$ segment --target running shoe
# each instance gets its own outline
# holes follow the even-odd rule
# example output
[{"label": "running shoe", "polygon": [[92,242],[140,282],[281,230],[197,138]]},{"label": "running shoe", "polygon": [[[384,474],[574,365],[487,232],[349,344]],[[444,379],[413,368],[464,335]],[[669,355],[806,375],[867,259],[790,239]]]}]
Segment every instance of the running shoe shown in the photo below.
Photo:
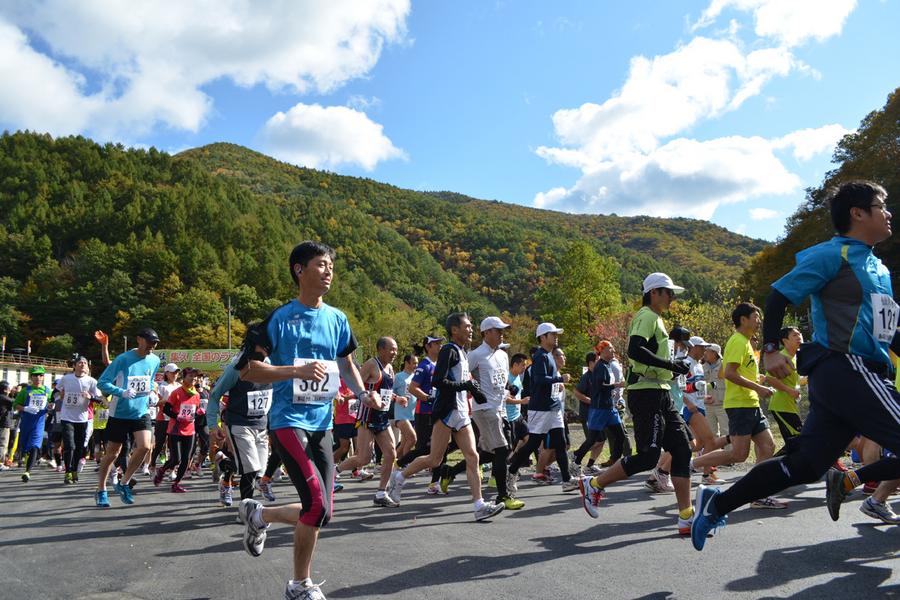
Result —
[{"label": "running shoe", "polygon": [[402,491],[405,481],[401,483],[398,478],[403,476],[401,470],[393,473],[389,480],[386,491],[386,495],[395,503],[399,506],[402,496]]},{"label": "running shoe", "polygon": [[186,493],[188,490],[179,483],[181,482],[174,482],[170,488],[171,493]]},{"label": "running shoe", "polygon": [[120,495],[122,502],[129,505],[134,503],[134,500],[131,488],[127,485],[123,485],[117,482],[114,488],[116,492]]},{"label": "running shoe", "polygon": [[587,475],[595,476],[600,474],[605,470],[599,466],[595,465],[590,466],[586,467],[582,470],[582,476]]},{"label": "running shoe", "polygon": [[553,481],[552,477],[547,475],[544,473],[535,473],[532,477],[533,482],[538,485],[552,485]]},{"label": "running shoe", "polygon": [[274,502],[276,499],[272,488],[271,479],[264,477],[257,480],[257,488],[262,494],[265,499],[270,502]]},{"label": "running shoe", "polygon": [[82,472],[86,463],[86,461],[84,458],[80,458],[78,463],[77,470],[78,473]]},{"label": "running shoe", "polygon": [[145,464],[142,468],[140,472],[141,475],[147,476],[151,476],[151,473],[149,469],[149,466]]},{"label": "running shoe", "polygon": [[569,481],[562,482],[561,486],[562,492],[566,493],[574,491],[579,489],[578,480],[576,477],[572,477]]},{"label": "running shoe", "polygon": [[426,491],[426,495],[448,495],[442,491],[440,486],[438,482],[433,482],[429,484],[429,485]]},{"label": "running shoe", "polygon": [[836,469],[829,469],[825,476],[826,484],[826,503],[829,515],[834,522],[839,520],[840,506],[847,496],[847,492],[844,488],[844,473]]},{"label": "running shoe", "polygon": [[701,479],[701,485],[714,486],[722,485],[725,481],[721,479],[713,472],[708,475],[704,475]]},{"label": "running shoe", "polygon": [[486,502],[482,507],[474,511],[474,517],[476,521],[482,521],[497,515],[504,510],[505,506],[501,503]]},{"label": "running shoe", "polygon": [[496,502],[503,505],[505,509],[512,510],[518,510],[524,507],[524,502],[509,496],[504,497],[498,497]]},{"label": "running shoe", "polygon": [[372,472],[365,469],[358,469],[354,470],[352,474],[354,478],[356,478],[361,482],[370,480],[374,478],[374,474]]},{"label": "running shoe", "polygon": [[665,493],[674,493],[674,487],[671,482],[670,474],[661,472],[659,469],[654,469],[653,471],[660,486],[664,494]]},{"label": "running shoe", "polygon": [[333,493],[337,493],[343,490],[344,488],[343,484],[340,483],[336,481],[333,484]]},{"label": "running shoe", "polygon": [[233,500],[233,486],[228,486],[224,485],[220,485],[220,502],[223,506],[228,507],[232,506]]},{"label": "running shoe", "polygon": [[750,505],[751,508],[764,509],[785,509],[789,506],[787,503],[772,497],[767,497],[753,501]]},{"label": "running shoe", "polygon": [[696,550],[701,551],[705,544],[707,538],[717,533],[727,523],[727,515],[721,516],[716,513],[713,500],[720,492],[718,488],[700,485],[696,492],[694,513],[691,528],[691,536],[692,544]]},{"label": "running shoe", "polygon": [[583,506],[588,514],[593,518],[597,518],[599,514],[597,510],[599,503],[603,498],[603,490],[592,483],[593,479],[591,476],[583,476],[577,479],[578,487],[582,497]]},{"label": "running shoe", "polygon": [[162,482],[165,476],[165,472],[163,468],[159,467],[156,471],[153,481],[154,485],[158,487]]},{"label": "running shoe", "polygon": [[678,534],[682,536],[690,536],[693,520],[693,515],[688,519],[683,519],[679,516],[677,522]]},{"label": "running shoe", "polygon": [[301,586],[292,587],[290,583],[286,586],[284,596],[285,600],[327,600],[320,588],[324,581],[318,584],[311,584],[307,586],[299,585]]},{"label": "running shoe", "polygon": [[97,507],[110,507],[109,499],[108,498],[108,494],[106,490],[98,490],[95,494],[95,502]]},{"label": "running shoe", "polygon": [[378,496],[376,495],[373,500],[374,505],[382,507],[393,508],[399,507],[399,504],[393,500],[385,494],[386,495]]},{"label": "running shoe", "polygon": [[56,467],[56,472],[59,473],[64,473],[65,471],[65,466],[61,464]]},{"label": "running shoe", "polygon": [[496,482],[496,478],[492,475],[491,475],[488,481],[487,486],[490,487],[495,488],[497,487]]},{"label": "running shoe", "polygon": [[885,523],[896,525],[900,524],[900,515],[897,515],[887,503],[879,502],[870,496],[862,502],[859,509],[862,513],[872,518],[880,520]]},{"label": "running shoe", "polygon": [[246,552],[254,557],[258,557],[262,554],[267,535],[266,530],[268,526],[260,528],[254,522],[253,516],[257,510],[261,509],[262,505],[257,501],[248,498],[241,501],[239,508],[240,515],[246,525],[245,532],[243,538],[243,544]]},{"label": "running shoe", "polygon": [[449,468],[442,468],[442,474],[440,480],[440,486],[441,492],[445,495],[449,493],[449,488],[450,484],[455,480],[454,476],[450,472]]},{"label": "running shoe", "polygon": [[137,481],[133,476],[129,481],[127,486],[133,490],[134,488],[137,484]]},{"label": "running shoe", "polygon": [[514,497],[518,492],[518,481],[519,477],[518,474],[508,473],[507,476],[507,489],[509,494]]},{"label": "running shoe", "polygon": [[647,479],[644,483],[644,488],[648,491],[652,493],[666,493],[666,491],[661,484],[657,479],[651,477]]},{"label": "running shoe", "polygon": [[74,480],[73,473],[69,473],[71,472],[65,474],[64,481],[65,484],[74,484]]},{"label": "running shoe", "polygon": [[79,476],[77,471],[71,475],[73,475],[73,481],[74,483],[78,483],[79,481]]}]

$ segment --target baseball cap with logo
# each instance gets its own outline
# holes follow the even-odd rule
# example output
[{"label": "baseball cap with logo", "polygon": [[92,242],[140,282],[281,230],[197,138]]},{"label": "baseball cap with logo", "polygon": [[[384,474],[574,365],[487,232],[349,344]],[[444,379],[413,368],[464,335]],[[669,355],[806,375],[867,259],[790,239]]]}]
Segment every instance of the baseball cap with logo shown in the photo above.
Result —
[{"label": "baseball cap with logo", "polygon": [[683,287],[675,285],[671,277],[664,273],[656,272],[647,276],[643,282],[643,289],[642,293],[646,294],[648,292],[655,289],[663,288],[673,290],[674,294],[679,294],[685,291]]},{"label": "baseball cap with logo", "polygon": [[553,323],[545,322],[538,325],[536,331],[536,337],[539,338],[543,335],[549,333],[555,333],[560,334],[565,331],[561,328],[557,328]]},{"label": "baseball cap with logo", "polygon": [[691,336],[685,343],[687,346],[692,347],[696,346],[703,347],[708,347],[712,345],[708,343],[701,337],[699,336]]},{"label": "baseball cap with logo", "polygon": [[491,329],[505,329],[510,327],[510,324],[504,323],[499,317],[491,316],[486,318],[481,322],[480,327],[480,331],[483,332],[487,331]]}]

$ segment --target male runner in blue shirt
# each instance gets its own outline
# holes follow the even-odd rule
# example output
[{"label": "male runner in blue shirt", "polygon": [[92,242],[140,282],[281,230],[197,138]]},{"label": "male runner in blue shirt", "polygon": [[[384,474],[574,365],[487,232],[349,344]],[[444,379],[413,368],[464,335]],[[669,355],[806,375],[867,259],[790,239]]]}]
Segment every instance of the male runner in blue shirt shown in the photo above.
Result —
[{"label": "male runner in blue shirt", "polygon": [[[841,455],[856,434],[863,435],[895,453],[900,452],[900,394],[888,378],[892,368],[888,350],[900,351],[900,333],[897,328],[899,306],[894,302],[889,271],[872,252],[873,246],[891,237],[891,215],[886,206],[887,193],[880,185],[863,180],[842,184],[829,199],[831,217],[837,236],[798,253],[796,267],[773,284],[766,306],[763,353],[765,367],[776,379],[786,377],[792,368],[787,358],[778,351],[779,334],[787,304],[798,305],[811,295],[813,330],[812,343],[802,346],[797,357],[797,372],[808,375],[811,410],[799,436],[791,441],[784,456],[761,463],[724,492],[703,485],[698,488],[691,541],[697,550],[703,549],[707,536],[725,524],[727,513],[754,500],[767,497],[791,486],[816,482]],[[866,466],[855,473],[856,483],[835,469],[827,474],[827,507],[833,520],[837,520],[841,501],[858,481],[900,479],[900,460],[891,457]]]}]

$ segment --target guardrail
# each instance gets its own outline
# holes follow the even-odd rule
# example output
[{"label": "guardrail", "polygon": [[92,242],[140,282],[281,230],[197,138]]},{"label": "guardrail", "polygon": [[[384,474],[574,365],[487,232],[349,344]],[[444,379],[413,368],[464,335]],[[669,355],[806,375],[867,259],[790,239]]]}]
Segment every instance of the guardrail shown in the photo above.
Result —
[{"label": "guardrail", "polygon": [[0,362],[27,366],[40,365],[47,367],[53,367],[68,368],[67,361],[59,359],[43,357],[25,354],[0,352]]}]

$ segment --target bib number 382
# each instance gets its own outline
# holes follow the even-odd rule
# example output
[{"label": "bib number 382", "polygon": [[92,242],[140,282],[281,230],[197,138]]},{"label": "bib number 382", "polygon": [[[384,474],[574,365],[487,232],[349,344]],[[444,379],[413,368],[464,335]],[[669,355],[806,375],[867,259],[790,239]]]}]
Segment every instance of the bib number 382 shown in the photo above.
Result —
[{"label": "bib number 382", "polygon": [[898,320],[898,315],[900,315],[900,306],[888,294],[873,293],[871,296],[873,316],[873,337],[880,342],[891,342],[897,328]]},{"label": "bib number 382", "polygon": [[300,367],[315,362],[319,362],[325,366],[326,372],[324,379],[320,381],[315,381],[296,378],[293,381],[293,404],[324,404],[331,403],[336,396],[340,385],[340,379],[337,362],[333,361],[297,358],[294,362],[294,366]]}]

